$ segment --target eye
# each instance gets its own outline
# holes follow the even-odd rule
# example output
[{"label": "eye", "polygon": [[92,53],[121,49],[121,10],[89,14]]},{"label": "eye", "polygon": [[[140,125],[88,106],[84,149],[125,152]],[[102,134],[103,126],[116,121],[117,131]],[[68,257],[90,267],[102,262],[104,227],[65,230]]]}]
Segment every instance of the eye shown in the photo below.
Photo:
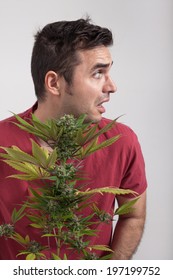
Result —
[{"label": "eye", "polygon": [[99,70],[97,71],[93,74],[94,78],[98,79],[102,78],[103,74],[102,70]]}]

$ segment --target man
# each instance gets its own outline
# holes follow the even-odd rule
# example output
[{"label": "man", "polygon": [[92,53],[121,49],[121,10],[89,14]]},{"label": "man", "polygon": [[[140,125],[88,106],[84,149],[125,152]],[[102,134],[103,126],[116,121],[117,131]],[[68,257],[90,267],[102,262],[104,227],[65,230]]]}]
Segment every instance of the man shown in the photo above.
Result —
[{"label": "man", "polygon": [[[49,24],[36,34],[31,63],[31,70],[37,98],[37,103],[30,109],[19,115],[25,119],[29,119],[32,113],[43,122],[52,118],[59,118],[65,114],[72,114],[77,117],[84,113],[87,115],[87,121],[91,120],[98,123],[100,128],[106,125],[109,121],[101,116],[105,112],[104,103],[109,101],[110,95],[116,91],[116,86],[110,76],[110,71],[113,61],[108,47],[113,44],[112,33],[107,29],[91,24],[89,19],[80,19],[75,21],[65,21]],[[137,138],[133,131],[126,126],[119,123],[113,129],[102,136],[103,140],[117,134],[123,135],[120,140],[109,147],[90,156],[85,160],[84,165],[85,170],[91,179],[91,187],[96,187],[113,186],[125,189],[127,188],[136,191],[140,196],[134,211],[119,218],[112,237],[112,225],[99,224],[97,237],[91,237],[91,244],[97,244],[110,245],[114,252],[112,258],[117,260],[130,259],[133,255],[141,239],[144,227],[146,208],[146,182],[143,157],[141,151]],[[13,208],[22,202],[28,194],[28,183],[7,178],[10,174],[14,174],[14,170],[8,167],[5,163],[1,162],[0,189],[0,224],[5,223],[10,223],[10,216]],[[1,133],[0,140],[0,146],[10,146],[15,145],[27,152],[31,152],[31,146],[30,139],[32,136],[16,127],[12,122],[14,118],[1,121],[0,126]],[[15,259],[20,247],[11,240],[0,238],[0,259]],[[114,206],[115,199],[108,196],[101,198],[97,197],[97,205],[110,213]],[[26,235],[28,231],[34,239],[39,239],[34,230],[27,227],[27,220],[24,223],[18,226],[21,234]],[[131,200],[131,196],[116,196],[119,207],[125,202]],[[38,139],[40,145],[44,145],[44,142]],[[72,259],[77,259],[77,255],[72,255]],[[102,256],[103,252],[99,254]]]}]

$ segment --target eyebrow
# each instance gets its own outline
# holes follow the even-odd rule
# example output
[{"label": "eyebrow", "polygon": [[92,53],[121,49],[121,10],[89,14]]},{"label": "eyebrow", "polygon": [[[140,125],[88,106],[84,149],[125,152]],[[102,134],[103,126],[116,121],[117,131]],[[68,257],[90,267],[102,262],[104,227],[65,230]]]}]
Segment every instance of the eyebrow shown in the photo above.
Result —
[{"label": "eyebrow", "polygon": [[99,68],[107,68],[113,65],[113,61],[110,63],[98,63],[93,66],[91,70],[92,71],[93,71]]}]

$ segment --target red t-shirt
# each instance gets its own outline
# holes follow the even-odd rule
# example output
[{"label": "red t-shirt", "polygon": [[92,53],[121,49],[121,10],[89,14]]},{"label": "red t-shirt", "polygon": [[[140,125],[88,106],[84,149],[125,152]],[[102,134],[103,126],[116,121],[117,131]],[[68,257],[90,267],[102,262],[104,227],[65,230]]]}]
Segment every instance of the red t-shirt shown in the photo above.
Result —
[{"label": "red t-shirt", "polygon": [[[134,190],[140,195],[145,191],[147,185],[145,173],[145,166],[140,146],[137,138],[134,132],[127,126],[118,122],[112,129],[100,136],[100,142],[116,135],[121,134],[121,138],[116,142],[110,146],[96,152],[86,158],[83,162],[83,168],[89,179],[87,182],[87,188],[110,187],[115,187]],[[6,177],[12,174],[15,174],[15,170],[10,167],[0,159],[0,224],[11,222],[11,214],[14,208],[17,208],[26,198],[29,194],[28,189],[31,186],[36,188],[37,187],[36,183],[18,180]],[[7,147],[15,145],[26,152],[31,153],[31,143],[30,139],[35,139],[34,136],[18,128],[13,122],[16,118],[12,117],[0,122],[0,146]],[[0,259],[10,259],[14,260],[21,249],[21,246],[11,239],[5,239],[4,237],[0,237]],[[110,245],[112,233],[112,225],[110,224],[100,223],[97,227],[98,236],[90,236],[91,243],[89,244]],[[102,209],[112,214],[114,207],[115,197],[111,194],[96,194],[93,198],[94,202],[97,203],[97,207]],[[23,236],[29,235],[31,239],[42,243],[43,239],[39,238],[38,230],[28,226],[28,222],[27,218],[24,218],[16,223],[17,231]],[[34,111],[34,107],[19,115],[23,118],[27,119],[31,117],[31,113]],[[104,127],[110,120],[103,118],[99,124],[100,128]],[[71,253],[68,259],[78,259],[77,253]],[[83,210],[85,215],[89,214],[91,210],[90,208]],[[16,259],[25,259],[25,256],[20,256]],[[100,256],[104,253],[100,252]]]}]

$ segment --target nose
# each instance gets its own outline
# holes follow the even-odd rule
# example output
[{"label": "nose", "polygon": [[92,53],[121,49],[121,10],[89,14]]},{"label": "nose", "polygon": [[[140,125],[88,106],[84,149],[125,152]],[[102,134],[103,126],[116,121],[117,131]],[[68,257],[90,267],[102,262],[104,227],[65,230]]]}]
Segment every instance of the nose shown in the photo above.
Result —
[{"label": "nose", "polygon": [[117,87],[115,83],[110,76],[108,76],[105,82],[104,88],[103,91],[107,93],[113,93],[117,91]]}]

